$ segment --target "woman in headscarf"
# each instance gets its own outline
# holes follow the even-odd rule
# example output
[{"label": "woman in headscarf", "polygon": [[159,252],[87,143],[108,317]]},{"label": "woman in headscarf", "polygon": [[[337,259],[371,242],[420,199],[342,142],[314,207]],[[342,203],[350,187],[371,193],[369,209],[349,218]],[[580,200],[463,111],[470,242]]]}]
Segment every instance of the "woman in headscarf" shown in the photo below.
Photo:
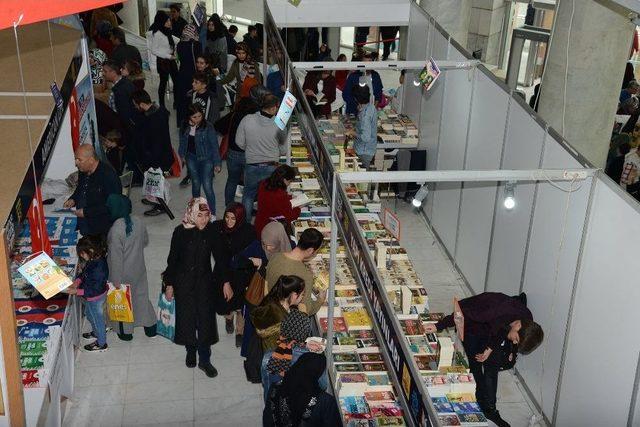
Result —
[{"label": "woman in headscarf", "polygon": [[233,298],[218,307],[218,313],[225,316],[225,324],[227,333],[231,335],[234,331],[234,315],[235,317],[236,346],[240,348],[244,326],[244,320],[240,310],[244,304],[244,292],[250,278],[243,274],[233,274],[233,272],[241,273],[246,263],[258,269],[262,264],[262,258],[255,248],[259,248],[254,227],[245,221],[246,215],[242,204],[234,202],[227,207],[221,220],[215,221],[212,228],[215,237],[229,257],[229,269],[232,273]]},{"label": "woman in headscarf", "polygon": [[330,427],[342,424],[335,398],[321,389],[318,383],[326,368],[326,356],[322,353],[314,353],[310,352],[302,355],[289,369],[281,383],[271,387],[263,415],[263,426],[296,427],[303,425],[307,427]]},{"label": "woman in headscarf", "polygon": [[204,48],[204,53],[210,56],[214,67],[226,71],[227,59],[227,41],[226,37],[227,29],[217,14],[213,14],[207,22],[207,29],[206,44]]},{"label": "woman in headscarf", "polygon": [[165,93],[169,77],[170,75],[175,88],[177,82],[177,78],[178,72],[177,67],[175,47],[175,42],[171,31],[172,27],[171,20],[168,14],[163,11],[158,11],[150,28],[150,52],[157,57],[157,69],[160,79],[158,90],[159,104],[164,107],[165,105]]},{"label": "woman in headscarf", "polygon": [[[202,197],[190,199],[181,224],[174,229],[166,269],[163,274],[163,279],[165,298],[169,301],[176,297],[176,319],[174,343],[187,347],[186,366],[192,368],[197,365],[209,377],[214,378],[218,373],[211,363],[211,346],[219,341],[215,311],[218,297],[230,300],[233,294],[229,281],[228,267],[229,263],[228,254],[215,238],[213,232],[214,225],[210,223],[211,214],[206,199]],[[215,262],[215,270],[212,270],[211,261],[212,254]],[[199,359],[196,363],[196,353]]]},{"label": "woman in headscarf", "polygon": [[177,45],[176,49],[177,55],[180,61],[177,86],[174,90],[177,106],[177,122],[179,126],[185,118],[185,114],[188,104],[186,96],[188,91],[191,89],[192,79],[196,71],[196,59],[202,48],[199,41],[197,27],[193,24],[187,24],[183,29],[180,41]]},{"label": "woman in headscarf", "polygon": [[[242,313],[245,320],[243,337],[241,349],[241,356],[245,358],[244,365],[245,373],[247,380],[253,383],[259,383],[262,381],[261,376],[261,364],[263,356],[262,344],[260,339],[256,333],[255,328],[250,318],[250,313],[255,307],[246,302]],[[266,265],[271,257],[276,254],[282,252],[287,252],[291,250],[291,243],[282,224],[278,222],[272,222],[266,225],[262,232],[262,241],[260,242],[263,262],[257,271],[264,278],[266,274]]]},{"label": "woman in headscarf", "polygon": [[113,224],[108,234],[108,252],[109,280],[117,289],[123,284],[130,285],[134,323],[114,322],[112,326],[121,340],[129,341],[133,339],[134,327],[143,326],[147,336],[151,337],[156,335],[156,317],[154,309],[149,299],[149,293],[145,260],[144,255],[144,249],[149,242],[146,226],[140,218],[131,215],[131,203],[130,199],[120,194],[111,194],[108,198],[106,204]]}]

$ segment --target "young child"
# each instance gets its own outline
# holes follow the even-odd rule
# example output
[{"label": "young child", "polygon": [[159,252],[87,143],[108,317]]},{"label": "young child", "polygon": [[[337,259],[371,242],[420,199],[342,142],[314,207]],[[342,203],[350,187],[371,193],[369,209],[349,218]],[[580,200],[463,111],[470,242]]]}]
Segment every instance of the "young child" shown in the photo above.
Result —
[{"label": "young child", "polygon": [[85,236],[80,239],[76,248],[78,256],[84,260],[85,264],[72,286],[67,289],[67,293],[79,295],[85,299],[85,314],[92,327],[92,332],[83,334],[84,339],[97,339],[84,347],[87,352],[102,352],[107,349],[106,336],[106,326],[104,309],[108,288],[107,282],[109,274],[107,260],[106,262],[107,249],[105,239],[99,236]]},{"label": "young child", "polygon": [[375,107],[370,101],[370,91],[368,86],[364,86],[356,85],[353,90],[353,94],[358,106],[358,119],[356,127],[356,138],[354,144],[354,149],[364,169],[368,169],[375,155],[377,147],[377,112]]}]

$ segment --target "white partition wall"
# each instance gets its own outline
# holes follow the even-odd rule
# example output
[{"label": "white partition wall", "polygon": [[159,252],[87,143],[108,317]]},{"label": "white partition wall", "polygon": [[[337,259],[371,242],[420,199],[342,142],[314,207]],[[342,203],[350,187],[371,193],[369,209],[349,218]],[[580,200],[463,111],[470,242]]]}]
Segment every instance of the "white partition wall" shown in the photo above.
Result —
[{"label": "white partition wall", "polygon": [[[458,231],[454,259],[459,268],[464,272],[468,283],[476,293],[484,292],[489,247],[490,243],[496,195],[496,182],[486,183],[479,182],[475,183],[464,183],[462,192],[458,223]],[[500,90],[494,82],[478,69],[476,75],[472,99],[468,135],[464,163],[466,170],[500,169],[504,136],[510,98],[508,94]]]},{"label": "white partition wall", "polygon": [[640,426],[637,410],[638,365],[640,349],[638,334],[640,314],[636,304],[640,299],[640,289],[638,277],[639,254],[637,250],[637,243],[640,239],[640,206],[605,176],[601,176],[596,182],[576,287],[563,373],[559,387],[560,391],[554,423],[559,426]]},{"label": "white partition wall", "polygon": [[[501,292],[515,295],[519,292],[523,275],[524,260],[532,215],[532,211],[536,187],[536,183],[519,183],[515,190],[517,204],[512,210],[496,209],[494,221],[492,240],[486,286],[486,291]],[[502,159],[502,169],[536,169],[542,166],[542,152],[546,137],[546,133],[527,109],[514,99],[511,103],[505,143]],[[500,200],[502,187],[498,191],[498,204]]]}]

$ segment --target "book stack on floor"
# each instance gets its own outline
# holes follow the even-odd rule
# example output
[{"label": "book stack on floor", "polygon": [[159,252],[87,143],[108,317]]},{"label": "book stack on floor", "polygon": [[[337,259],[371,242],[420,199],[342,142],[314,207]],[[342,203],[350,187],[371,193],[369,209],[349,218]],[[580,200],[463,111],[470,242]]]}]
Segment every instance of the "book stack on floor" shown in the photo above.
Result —
[{"label": "book stack on floor", "polygon": [[[32,253],[30,231],[27,223],[15,240],[10,265],[13,295],[14,298],[23,386],[27,388],[46,387],[55,367],[58,351],[62,338],[62,326],[68,301],[67,294],[59,294],[46,301],[37,291],[17,270]],[[76,217],[46,217],[45,222],[53,251],[53,259],[70,278],[74,277],[77,260],[75,248],[78,238],[76,227]]]},{"label": "book stack on floor", "polygon": [[[345,245],[339,240],[337,249],[336,284],[333,297],[336,304],[334,312],[332,354],[328,355],[330,374],[335,386],[335,391],[345,423],[350,427],[363,426],[405,426],[404,413],[388,374],[388,368],[380,351],[379,342],[373,330],[372,318],[365,305],[358,286],[347,259]],[[310,154],[303,138],[294,127],[292,143],[292,166],[296,168],[297,175],[291,186],[291,191],[295,199],[304,201],[300,204],[302,211],[299,219],[291,223],[296,240],[305,229],[313,227],[322,232],[326,241],[314,258],[306,262],[314,275],[313,293],[329,288],[330,231],[331,226],[329,205],[320,188],[318,173],[310,161]],[[326,335],[328,324],[328,307],[326,301],[316,316],[319,330]]]}]

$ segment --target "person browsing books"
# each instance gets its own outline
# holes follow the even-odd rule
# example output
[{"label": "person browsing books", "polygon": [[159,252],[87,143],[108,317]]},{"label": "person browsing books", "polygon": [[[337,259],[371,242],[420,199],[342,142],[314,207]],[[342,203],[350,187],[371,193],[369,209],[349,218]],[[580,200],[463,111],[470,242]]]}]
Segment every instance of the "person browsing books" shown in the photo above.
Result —
[{"label": "person browsing books", "polygon": [[[526,297],[524,293],[517,297],[508,296],[502,293],[486,292],[459,301],[460,313],[450,314],[434,324],[427,325],[425,329],[428,334],[458,325],[464,325],[458,328],[458,334],[462,335],[464,348],[469,360],[469,367],[476,380],[476,399],[486,417],[500,427],[509,427],[508,423],[502,419],[496,408],[496,396],[498,384],[498,373],[502,365],[512,359],[507,360],[501,344],[507,341],[513,343],[518,353],[529,354],[539,346],[543,339],[544,335],[540,325],[534,322],[532,314],[526,306]],[[512,353],[509,357],[516,357]]]},{"label": "person browsing books", "polygon": [[66,292],[70,294],[76,294],[84,299],[85,315],[92,327],[92,332],[83,334],[83,339],[96,340],[83,348],[89,352],[102,352],[107,350],[106,325],[104,308],[108,290],[107,282],[109,275],[109,268],[106,260],[107,248],[105,239],[101,236],[86,236],[79,239],[76,249],[78,256],[85,262],[78,276],[71,287],[67,288]]},{"label": "person browsing books", "polygon": [[314,281],[313,275],[310,269],[306,266],[304,262],[310,260],[315,256],[322,245],[324,237],[321,232],[314,228],[308,228],[302,232],[298,240],[298,245],[292,251],[284,253],[277,254],[270,259],[267,268],[266,279],[269,290],[273,287],[281,275],[295,275],[301,277],[304,281],[310,285],[300,306],[300,310],[311,316],[315,315],[318,311],[326,298],[326,291],[314,292],[312,288]]},{"label": "person browsing books", "polygon": [[375,155],[377,147],[377,111],[370,101],[369,87],[365,86],[359,86],[354,89],[353,94],[358,104],[358,118],[356,126],[356,138],[354,142],[354,149],[363,168],[368,169]]},{"label": "person browsing books", "polygon": [[272,387],[268,396],[263,414],[263,427],[286,426],[332,427],[342,424],[335,397],[324,391],[319,383],[319,379],[326,373],[326,358],[324,354],[311,352],[302,355],[296,363],[286,373],[281,383]]},{"label": "person browsing books", "polygon": [[284,221],[289,227],[291,222],[298,218],[301,212],[300,207],[292,207],[292,197],[287,191],[290,184],[294,179],[296,175],[296,170],[292,167],[284,164],[277,167],[268,179],[261,181],[258,192],[258,205],[255,223],[256,232],[259,236],[264,228],[271,220]]}]

